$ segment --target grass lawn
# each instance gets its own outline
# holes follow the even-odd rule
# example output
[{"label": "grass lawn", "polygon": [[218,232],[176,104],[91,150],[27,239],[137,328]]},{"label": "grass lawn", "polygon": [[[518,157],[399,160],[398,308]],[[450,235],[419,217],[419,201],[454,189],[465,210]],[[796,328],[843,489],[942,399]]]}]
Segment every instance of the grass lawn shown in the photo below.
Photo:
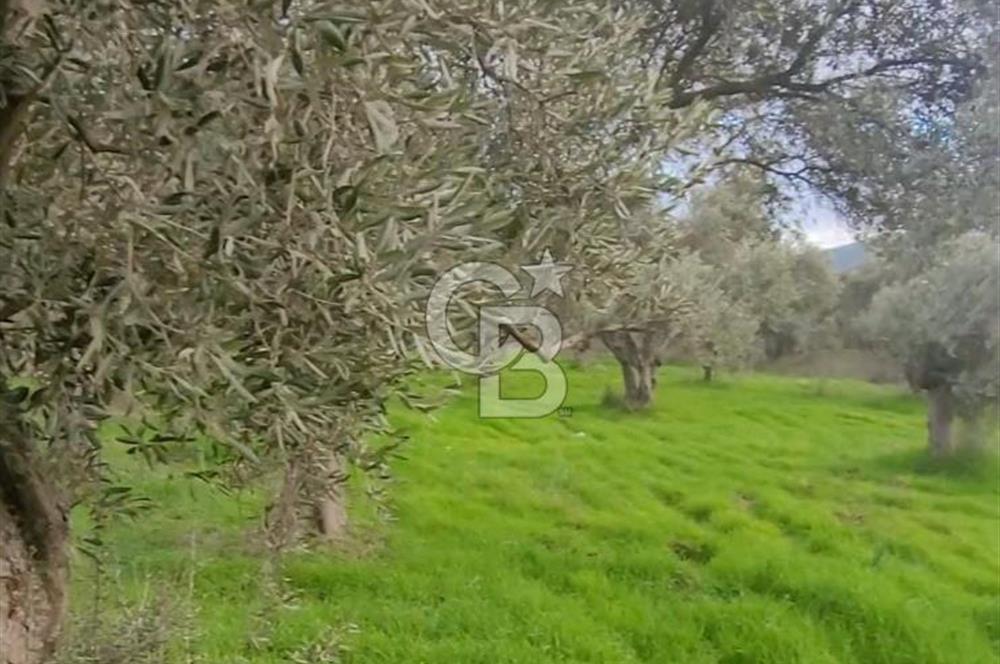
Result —
[{"label": "grass lawn", "polygon": [[[298,551],[284,557],[273,585],[254,536],[264,500],[259,495],[224,496],[198,482],[122,460],[124,479],[155,500],[157,507],[137,520],[115,523],[106,535],[110,585],[135,599],[147,592],[157,603],[187,605],[196,612],[191,641],[178,648],[178,661],[237,662],[325,662],[319,644],[328,634],[348,647],[341,659],[353,663],[724,663],[995,664],[1000,654],[1000,497],[995,450],[977,464],[941,470],[925,468],[922,405],[910,394],[860,383],[749,376],[702,384],[695,369],[669,368],[663,374],[657,405],[649,413],[625,414],[601,405],[606,388],[619,386],[615,366],[570,370],[569,412],[541,420],[477,420],[475,391],[467,390],[430,417],[398,407],[393,419],[413,437],[394,466],[389,523],[360,508],[358,532],[347,551]],[[93,611],[93,565],[78,555],[74,602],[78,615]],[[90,526],[77,517],[80,534]]]}]

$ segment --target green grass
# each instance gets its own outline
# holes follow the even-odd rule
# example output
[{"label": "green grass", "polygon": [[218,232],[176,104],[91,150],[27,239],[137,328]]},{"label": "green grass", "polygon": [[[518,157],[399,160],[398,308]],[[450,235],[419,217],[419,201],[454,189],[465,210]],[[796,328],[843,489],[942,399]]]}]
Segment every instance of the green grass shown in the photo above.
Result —
[{"label": "green grass", "polygon": [[[366,509],[349,551],[299,551],[288,555],[280,566],[282,606],[263,587],[265,563],[254,536],[264,501],[259,495],[225,497],[194,481],[122,461],[130,481],[158,504],[139,520],[114,525],[107,536],[111,568],[128,594],[167,592],[195,605],[197,621],[192,650],[209,662],[285,662],[334,629],[349,647],[345,662],[428,663],[665,662],[694,663],[994,663],[1000,655],[1000,511],[996,454],[974,463],[936,470],[923,462],[923,415],[920,403],[908,394],[859,383],[752,376],[701,384],[694,369],[666,369],[655,409],[630,415],[600,405],[607,387],[618,387],[617,369],[603,365],[570,371],[569,412],[541,420],[477,420],[475,391],[467,390],[431,417],[398,408],[393,419],[412,439],[394,465],[391,523],[377,522]],[[89,611],[94,578],[84,558],[77,564],[76,611]]]}]

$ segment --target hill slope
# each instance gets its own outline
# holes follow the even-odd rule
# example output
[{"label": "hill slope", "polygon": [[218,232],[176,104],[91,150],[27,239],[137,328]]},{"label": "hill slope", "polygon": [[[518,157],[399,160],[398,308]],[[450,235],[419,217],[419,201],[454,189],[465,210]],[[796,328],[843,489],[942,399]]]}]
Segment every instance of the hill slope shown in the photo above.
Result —
[{"label": "hill slope", "polygon": [[[997,575],[1000,523],[994,466],[964,473],[917,472],[923,441],[921,406],[909,396],[867,385],[759,377],[727,378],[715,385],[700,384],[692,370],[668,369],[655,410],[635,416],[602,407],[602,394],[619,379],[613,366],[571,371],[570,412],[542,420],[476,420],[474,392],[466,391],[432,418],[399,409],[393,417],[413,438],[395,467],[398,477],[392,489],[394,522],[375,526],[379,539],[361,535],[347,553],[303,552],[289,555],[282,566],[284,607],[266,611],[261,557],[246,539],[260,509],[260,497],[225,498],[196,484],[164,483],[162,471],[129,471],[162,506],[140,522],[112,527],[106,536],[113,567],[136,596],[146,583],[179,582],[198,609],[194,650],[210,662],[322,662],[316,641],[332,627],[350,647],[343,662],[428,663],[664,662],[703,663],[993,663],[1000,651]],[[79,565],[80,591],[89,591],[86,564]]]}]

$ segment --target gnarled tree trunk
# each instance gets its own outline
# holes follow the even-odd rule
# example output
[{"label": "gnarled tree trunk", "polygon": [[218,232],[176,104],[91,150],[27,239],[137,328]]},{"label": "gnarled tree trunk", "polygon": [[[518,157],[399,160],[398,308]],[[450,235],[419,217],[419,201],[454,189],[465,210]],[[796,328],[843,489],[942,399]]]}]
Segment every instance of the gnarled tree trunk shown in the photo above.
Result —
[{"label": "gnarled tree trunk", "polygon": [[910,387],[926,391],[928,407],[927,424],[929,453],[934,457],[939,458],[947,457],[954,452],[953,425],[956,414],[955,396],[952,387],[952,378],[960,369],[960,364],[955,356],[941,344],[933,343],[926,345],[911,357],[905,366],[905,374]]},{"label": "gnarled tree trunk", "polygon": [[348,522],[346,494],[344,484],[346,478],[342,461],[338,454],[332,453],[326,465],[326,482],[314,504],[317,529],[320,536],[329,541],[336,541],[345,535]]},{"label": "gnarled tree trunk", "polygon": [[[322,452],[314,448],[307,453],[300,453],[287,460],[281,492],[267,511],[266,520],[269,541],[272,548],[279,550],[289,546],[304,536],[315,535],[327,541],[337,541],[345,535],[348,524],[347,501],[344,485],[346,478],[343,459],[335,452]],[[315,459],[322,454],[326,461]]]},{"label": "gnarled tree trunk", "polygon": [[627,407],[635,409],[644,408],[652,403],[654,387],[653,373],[654,369],[651,365],[643,363],[622,363],[625,392],[625,400]]},{"label": "gnarled tree trunk", "polygon": [[928,441],[931,454],[935,457],[940,458],[946,457],[952,453],[953,449],[952,433],[955,410],[954,398],[950,385],[942,384],[927,390],[928,410],[927,426],[928,430]]},{"label": "gnarled tree trunk", "polygon": [[55,649],[67,606],[68,566],[68,529],[65,513],[59,505],[56,489],[46,482],[28,442],[10,438],[19,431],[4,422],[0,430],[0,664],[35,664],[49,661]]},{"label": "gnarled tree trunk", "polygon": [[630,409],[640,409],[648,407],[652,402],[657,384],[656,374],[659,364],[655,351],[653,333],[645,332],[619,331],[607,331],[600,334],[602,340],[621,365],[625,390],[624,398],[626,407]]}]

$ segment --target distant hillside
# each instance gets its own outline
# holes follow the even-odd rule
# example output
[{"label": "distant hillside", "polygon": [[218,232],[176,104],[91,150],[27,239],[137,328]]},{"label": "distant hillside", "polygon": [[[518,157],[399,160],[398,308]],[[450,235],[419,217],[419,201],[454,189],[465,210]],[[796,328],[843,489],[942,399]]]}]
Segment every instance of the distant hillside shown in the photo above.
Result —
[{"label": "distant hillside", "polygon": [[858,269],[870,260],[870,256],[864,245],[859,242],[852,243],[829,249],[825,251],[835,272],[840,273],[845,273]]}]

